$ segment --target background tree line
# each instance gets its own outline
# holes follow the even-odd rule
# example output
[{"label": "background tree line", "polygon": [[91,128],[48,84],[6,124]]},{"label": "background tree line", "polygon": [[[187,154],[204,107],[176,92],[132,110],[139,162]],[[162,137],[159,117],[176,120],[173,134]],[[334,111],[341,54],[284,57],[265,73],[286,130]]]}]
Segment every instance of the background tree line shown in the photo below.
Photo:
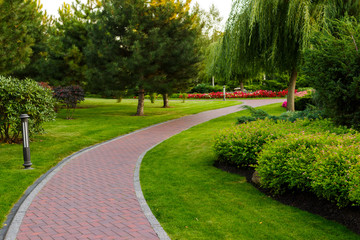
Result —
[{"label": "background tree line", "polygon": [[139,101],[137,115],[143,115],[144,94],[161,93],[164,99],[164,107],[168,107],[168,96],[174,92],[187,91],[204,67],[204,46],[209,45],[214,34],[219,36],[218,32],[210,34],[213,28],[208,21],[213,14],[215,19],[220,15],[214,7],[209,13],[200,9],[198,5],[190,7],[191,0],[150,0],[88,0],[85,4],[78,0],[73,5],[65,4],[59,9],[59,18],[48,17],[41,9],[40,2],[36,0],[17,0],[0,3],[1,46],[0,69],[0,75],[13,76],[22,79],[29,77],[39,82],[46,82],[53,86],[80,85],[88,92],[104,95],[120,97],[125,94],[138,95]]},{"label": "background tree line", "polygon": [[[190,1],[164,0],[88,0],[85,5],[78,0],[72,6],[64,4],[59,13],[59,18],[55,19],[43,13],[39,2],[35,0],[0,1],[0,49],[0,74],[7,76],[11,75],[22,79],[29,77],[55,86],[80,85],[88,92],[120,97],[125,94],[137,94],[139,101],[137,115],[143,115],[144,94],[161,93],[164,99],[164,107],[168,106],[168,95],[174,92],[186,91],[196,83],[209,83],[214,76],[217,83],[241,87],[256,82],[257,87],[278,88],[286,86],[289,90],[287,109],[294,112],[294,91],[298,81],[316,89],[317,96],[316,103],[327,111],[335,120],[340,115],[349,120],[338,120],[339,123],[355,123],[353,111],[358,112],[357,70],[359,66],[358,53],[358,21],[360,10],[359,0],[296,0],[292,1],[280,0],[233,0],[232,10],[223,33],[220,26],[221,19],[218,11],[213,6],[208,13],[196,6],[190,9]],[[340,46],[343,51],[329,51]],[[346,109],[340,106],[346,104]]]}]

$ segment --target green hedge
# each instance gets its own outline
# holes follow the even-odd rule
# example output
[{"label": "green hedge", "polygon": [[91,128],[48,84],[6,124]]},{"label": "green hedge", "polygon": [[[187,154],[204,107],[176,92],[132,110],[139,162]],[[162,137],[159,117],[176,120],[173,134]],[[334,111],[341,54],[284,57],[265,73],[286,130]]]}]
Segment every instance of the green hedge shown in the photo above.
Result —
[{"label": "green hedge", "polygon": [[342,127],[337,127],[328,119],[311,121],[307,119],[299,120],[294,122],[279,120],[264,119],[239,125],[222,131],[216,136],[214,148],[220,162],[241,167],[255,166],[259,174],[262,186],[271,190],[275,195],[289,190],[303,190],[313,192],[318,196],[334,202],[341,207],[351,204],[360,205],[360,134],[353,130]]},{"label": "green hedge", "polygon": [[309,105],[314,105],[312,93],[311,91],[308,91],[308,94],[302,97],[296,97],[295,100],[295,107],[297,111],[303,111],[307,109]]},{"label": "green hedge", "polygon": [[205,93],[218,92],[222,92],[223,90],[223,86],[221,86],[215,85],[214,87],[211,85],[202,83],[200,84],[199,84],[190,90],[188,93]]},{"label": "green hedge", "polygon": [[359,135],[350,134],[338,135],[326,133],[320,134],[290,134],[285,138],[277,140],[265,145],[262,152],[258,155],[258,164],[256,168],[259,174],[262,186],[271,190],[275,193],[280,193],[290,189],[305,190],[311,192],[322,198],[335,202],[338,206],[343,207],[351,204],[360,205],[359,191],[360,165],[360,139]]},{"label": "green hedge", "polygon": [[241,124],[267,118],[277,121],[278,120],[284,120],[292,122],[303,119],[307,119],[311,120],[320,119],[326,117],[323,111],[315,108],[308,107],[305,109],[301,111],[290,112],[290,111],[282,113],[280,116],[276,116],[270,115],[266,112],[260,109],[255,108],[245,105],[244,104],[243,108],[249,110],[251,114],[251,116],[244,116],[237,118],[238,123]]},{"label": "green hedge", "polygon": [[220,162],[224,162],[228,163],[232,165],[243,166],[248,166],[256,163],[256,156],[261,150],[263,146],[267,141],[276,139],[281,133],[280,131],[275,133],[271,128],[277,124],[273,121],[267,119],[265,120],[257,121],[246,124],[243,124],[230,129],[226,129],[219,133],[215,138],[214,148]]},{"label": "green hedge", "polygon": [[243,167],[248,166],[257,162],[257,155],[262,149],[264,144],[285,136],[291,133],[298,133],[305,131],[312,133],[327,131],[339,134],[347,133],[352,130],[342,127],[335,127],[330,120],[315,120],[311,121],[307,119],[299,120],[293,123],[286,120],[274,120],[266,118],[266,119],[250,122],[238,125],[220,132],[215,138],[214,148],[220,162],[225,162],[229,164]]}]

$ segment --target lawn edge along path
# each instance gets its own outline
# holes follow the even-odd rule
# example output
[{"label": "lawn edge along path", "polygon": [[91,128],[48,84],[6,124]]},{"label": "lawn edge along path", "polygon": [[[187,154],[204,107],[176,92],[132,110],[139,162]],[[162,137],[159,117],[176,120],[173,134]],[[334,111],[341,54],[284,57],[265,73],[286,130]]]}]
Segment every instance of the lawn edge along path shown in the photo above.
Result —
[{"label": "lawn edge along path", "polygon": [[[37,181],[34,185],[30,187],[23,197],[15,206],[7,222],[8,226],[2,229],[5,239],[78,239],[83,238],[98,239],[118,239],[122,238],[145,239],[170,239],[152,213],[145,200],[142,193],[139,180],[139,172],[141,161],[146,152],[170,137],[194,126],[218,117],[242,110],[239,105],[208,111],[157,124],[82,150],[66,158]],[[284,101],[282,99],[268,99],[264,100],[244,100],[243,104],[255,107]]]}]

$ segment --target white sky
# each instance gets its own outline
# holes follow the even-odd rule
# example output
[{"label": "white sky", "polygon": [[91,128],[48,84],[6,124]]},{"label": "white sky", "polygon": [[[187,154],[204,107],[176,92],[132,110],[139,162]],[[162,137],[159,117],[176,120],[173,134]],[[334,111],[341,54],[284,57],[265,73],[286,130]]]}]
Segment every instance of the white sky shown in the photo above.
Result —
[{"label": "white sky", "polygon": [[[223,22],[224,24],[230,13],[232,0],[193,0],[193,2],[198,2],[201,8],[206,10],[208,11],[211,4],[214,4],[219,10],[223,18]],[[63,2],[70,3],[74,1],[72,0],[40,0],[43,5],[43,10],[46,10],[48,14],[57,16],[59,7],[62,6]]]}]

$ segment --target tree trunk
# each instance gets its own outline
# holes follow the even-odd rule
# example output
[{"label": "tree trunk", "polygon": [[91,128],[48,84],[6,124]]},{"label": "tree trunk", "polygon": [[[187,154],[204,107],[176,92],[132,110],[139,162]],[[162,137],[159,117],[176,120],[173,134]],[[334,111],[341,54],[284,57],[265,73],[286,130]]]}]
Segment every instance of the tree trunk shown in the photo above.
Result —
[{"label": "tree trunk", "polygon": [[287,102],[287,111],[295,111],[295,102],[294,104],[295,90],[296,82],[298,73],[296,69],[293,69],[293,70],[290,77],[290,81],[288,89]]},{"label": "tree trunk", "polygon": [[141,88],[139,91],[138,99],[138,103],[137,112],[135,116],[144,116],[144,102],[145,96],[144,92],[145,93],[144,89]]},{"label": "tree trunk", "polygon": [[167,94],[162,94],[163,98],[163,108],[168,108],[169,107],[168,102],[168,94],[166,93]]},{"label": "tree trunk", "polygon": [[244,87],[244,83],[242,79],[240,82],[240,86],[241,92],[244,92],[245,91]]}]

